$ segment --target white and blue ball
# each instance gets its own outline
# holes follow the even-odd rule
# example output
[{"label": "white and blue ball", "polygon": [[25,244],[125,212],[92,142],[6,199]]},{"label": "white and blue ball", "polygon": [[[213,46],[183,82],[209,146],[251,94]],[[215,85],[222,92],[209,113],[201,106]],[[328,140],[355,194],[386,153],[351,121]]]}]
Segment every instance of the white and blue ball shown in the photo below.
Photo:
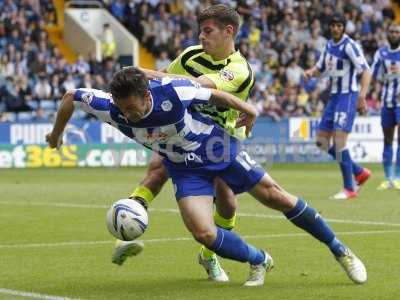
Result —
[{"label": "white and blue ball", "polygon": [[118,239],[126,241],[130,241],[135,239],[142,235],[145,231],[148,225],[148,215],[146,210],[141,204],[134,200],[130,199],[121,199],[116,202],[111,206],[107,212],[106,219],[107,227],[109,231],[112,235]]}]

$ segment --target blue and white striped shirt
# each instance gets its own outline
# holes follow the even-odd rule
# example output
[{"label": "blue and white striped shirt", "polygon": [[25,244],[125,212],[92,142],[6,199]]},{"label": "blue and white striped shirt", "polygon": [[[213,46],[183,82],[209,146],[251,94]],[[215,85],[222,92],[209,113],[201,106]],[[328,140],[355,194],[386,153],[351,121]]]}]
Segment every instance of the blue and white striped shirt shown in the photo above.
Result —
[{"label": "blue and white striped shirt", "polygon": [[165,157],[176,166],[189,167],[199,167],[223,161],[229,161],[237,155],[237,140],[229,135],[210,118],[190,108],[193,104],[207,104],[212,92],[187,79],[179,79],[163,78],[162,81],[156,80],[149,81],[152,104],[150,111],[139,121],[134,123],[126,119],[113,101],[111,94],[96,89],[76,89],[74,95],[74,106],[94,115],[99,119],[115,127],[125,135],[141,144]]},{"label": "blue and white striped shirt", "polygon": [[319,71],[324,75],[329,76],[331,83],[331,94],[342,94],[352,92],[357,92],[359,89],[357,79],[357,73],[365,69],[370,69],[359,45],[347,35],[344,35],[340,41],[336,45],[332,39],[328,41],[316,65]]},{"label": "blue and white striped shirt", "polygon": [[372,66],[373,74],[374,79],[380,80],[383,84],[383,87],[381,93],[381,99],[384,106],[388,108],[392,108],[398,105],[400,106],[400,102],[398,96],[400,93],[400,48],[392,50],[388,47],[383,47],[378,49],[374,56],[374,61]]}]

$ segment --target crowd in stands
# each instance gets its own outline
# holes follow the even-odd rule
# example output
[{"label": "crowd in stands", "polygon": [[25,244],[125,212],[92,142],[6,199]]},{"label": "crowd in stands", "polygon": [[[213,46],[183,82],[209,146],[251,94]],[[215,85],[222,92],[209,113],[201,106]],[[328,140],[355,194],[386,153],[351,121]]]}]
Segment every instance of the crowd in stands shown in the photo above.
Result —
[{"label": "crowd in stands", "polygon": [[46,120],[50,120],[56,111],[57,106],[65,91],[78,87],[106,89],[106,84],[119,67],[114,56],[107,57],[102,61],[97,61],[93,53],[88,59],[84,59],[82,55],[78,55],[76,62],[70,63],[62,56],[58,47],[51,44],[45,27],[56,22],[56,16],[52,0],[23,0],[19,1],[7,0],[0,0],[0,121]]},{"label": "crowd in stands", "polygon": [[[165,67],[186,47],[198,44],[198,28],[196,18],[199,11],[212,4],[223,3],[235,7],[243,17],[243,23],[237,37],[237,47],[246,58],[254,71],[257,79],[249,100],[257,109],[260,115],[269,117],[277,121],[283,118],[293,116],[321,116],[329,94],[329,83],[327,79],[313,79],[304,83],[302,72],[315,64],[329,36],[329,20],[334,12],[342,12],[347,19],[346,32],[361,44],[368,61],[371,63],[375,50],[386,42],[385,28],[393,16],[389,0],[353,0],[349,1],[335,0],[318,1],[272,0],[205,1],[193,0],[182,1],[176,0],[118,0],[103,2],[113,15],[133,33],[145,47],[157,57],[156,68],[161,69]],[[54,22],[54,11],[49,0],[22,0],[17,2],[10,0],[0,0],[0,111],[34,111],[37,118],[48,118],[43,103],[52,103],[54,108],[65,90],[76,87],[88,87],[104,89],[112,74],[119,68],[115,58],[111,56],[99,63],[93,56],[85,61],[81,55],[76,63],[68,64],[58,49],[49,43],[48,35],[44,27],[46,22]],[[369,114],[377,114],[380,110],[379,98],[380,84],[372,83],[367,99]]]}]

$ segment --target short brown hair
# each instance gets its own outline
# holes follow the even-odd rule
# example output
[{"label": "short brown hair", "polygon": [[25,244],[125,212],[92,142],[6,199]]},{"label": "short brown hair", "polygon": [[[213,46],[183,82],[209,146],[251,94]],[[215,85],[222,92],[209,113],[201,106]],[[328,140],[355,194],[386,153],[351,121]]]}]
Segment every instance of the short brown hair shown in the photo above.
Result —
[{"label": "short brown hair", "polygon": [[233,25],[235,36],[238,31],[239,26],[240,22],[240,17],[236,10],[226,5],[222,4],[213,5],[208,7],[201,11],[197,18],[198,25],[201,25],[205,20],[212,19],[217,23],[224,26],[229,25]]},{"label": "short brown hair", "polygon": [[115,73],[111,81],[110,86],[110,91],[114,99],[122,99],[131,96],[144,97],[148,88],[148,80],[145,74],[140,70],[134,67],[127,67]]}]

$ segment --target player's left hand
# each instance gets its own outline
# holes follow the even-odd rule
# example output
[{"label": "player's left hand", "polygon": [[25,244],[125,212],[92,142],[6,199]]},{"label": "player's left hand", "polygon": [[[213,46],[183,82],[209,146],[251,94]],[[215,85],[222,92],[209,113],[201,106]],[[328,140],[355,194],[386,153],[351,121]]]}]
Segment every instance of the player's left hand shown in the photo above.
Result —
[{"label": "player's left hand", "polygon": [[46,136],[46,141],[48,144],[50,148],[55,148],[59,149],[62,144],[62,136],[58,136],[53,134],[54,133],[48,133]]},{"label": "player's left hand", "polygon": [[236,128],[238,128],[244,126],[246,127],[245,134],[246,132],[246,136],[250,136],[249,135],[254,125],[257,115],[255,114],[250,114],[244,113],[242,112],[237,120],[236,124]]},{"label": "player's left hand", "polygon": [[365,99],[365,97],[359,97],[357,103],[357,111],[358,111],[360,115],[365,115],[367,111],[367,105]]}]

